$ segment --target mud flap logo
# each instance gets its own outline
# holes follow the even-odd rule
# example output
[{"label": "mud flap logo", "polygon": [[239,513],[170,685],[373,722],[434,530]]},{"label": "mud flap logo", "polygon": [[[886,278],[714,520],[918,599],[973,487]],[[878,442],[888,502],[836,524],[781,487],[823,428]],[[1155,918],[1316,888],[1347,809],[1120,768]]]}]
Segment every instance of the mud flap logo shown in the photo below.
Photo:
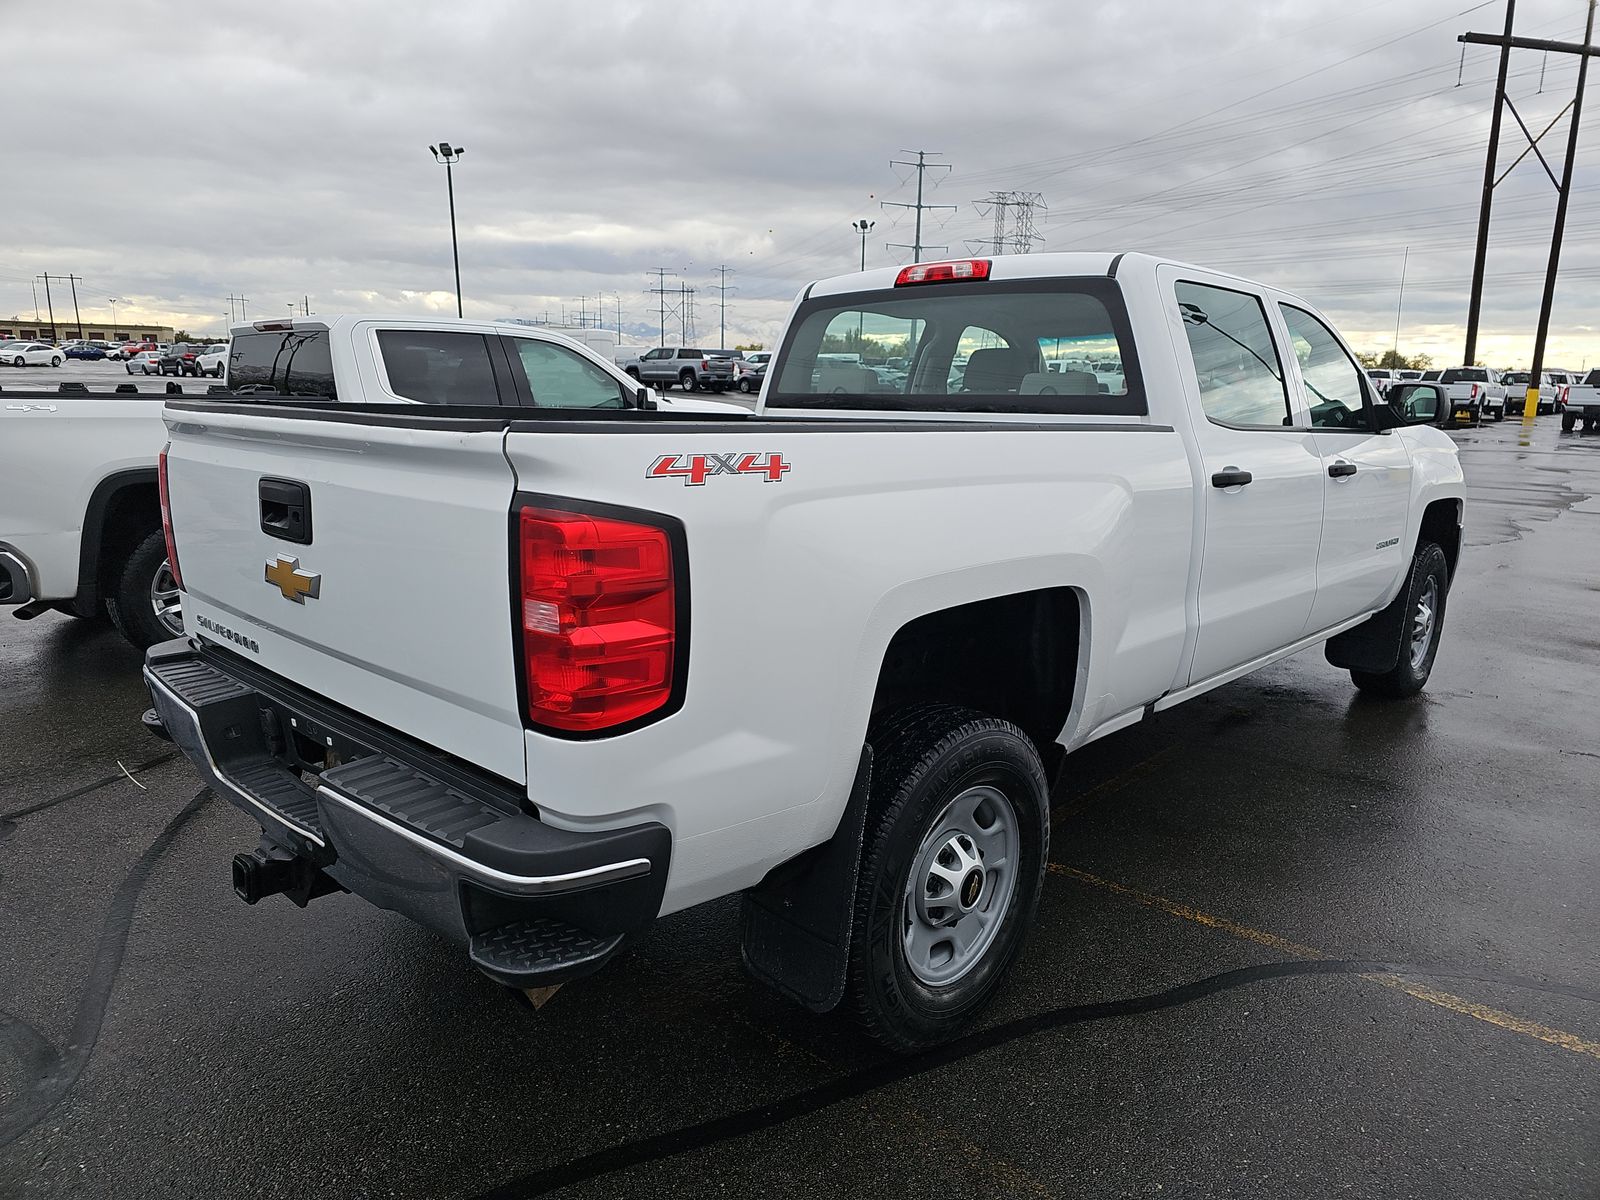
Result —
[{"label": "mud flap logo", "polygon": [[709,477],[723,475],[760,475],[765,483],[779,483],[792,468],[778,452],[756,453],[737,452],[726,454],[662,455],[655,460],[647,471],[647,479],[680,478],[686,486],[702,486]]}]

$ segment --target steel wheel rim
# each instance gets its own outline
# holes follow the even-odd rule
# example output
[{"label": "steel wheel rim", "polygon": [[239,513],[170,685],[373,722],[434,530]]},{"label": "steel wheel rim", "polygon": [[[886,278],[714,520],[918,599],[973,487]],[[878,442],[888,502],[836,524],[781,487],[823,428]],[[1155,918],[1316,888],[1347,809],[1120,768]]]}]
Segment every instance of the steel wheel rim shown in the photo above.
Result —
[{"label": "steel wheel rim", "polygon": [[150,591],[152,607],[157,618],[164,627],[176,637],[183,634],[181,593],[167,561],[163,561],[152,579]]},{"label": "steel wheel rim", "polygon": [[995,941],[1015,895],[1021,828],[1013,805],[1003,792],[987,784],[964,790],[950,802],[931,825],[915,855],[903,898],[902,945],[910,971],[921,983],[938,988],[955,983],[979,964]]},{"label": "steel wheel rim", "polygon": [[1413,612],[1410,658],[1412,669],[1419,669],[1427,655],[1437,621],[1438,586],[1436,578],[1430,575],[1426,581]]}]

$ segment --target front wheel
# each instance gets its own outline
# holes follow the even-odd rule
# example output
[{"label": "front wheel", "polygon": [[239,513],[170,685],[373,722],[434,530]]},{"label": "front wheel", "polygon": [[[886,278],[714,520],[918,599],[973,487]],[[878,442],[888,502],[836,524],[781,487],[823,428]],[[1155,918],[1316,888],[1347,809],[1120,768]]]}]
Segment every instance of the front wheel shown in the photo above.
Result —
[{"label": "front wheel", "polygon": [[1415,553],[1407,581],[1404,636],[1395,666],[1386,672],[1376,673],[1352,670],[1351,677],[1357,688],[1372,695],[1401,699],[1419,693],[1427,683],[1437,653],[1444,620],[1449,579],[1448,564],[1442,549],[1434,543],[1422,543]]},{"label": "front wheel", "polygon": [[944,704],[925,704],[898,711],[868,734],[874,752],[871,801],[852,932],[850,988],[858,1019],[869,1034],[891,1049],[908,1053],[951,1040],[967,1028],[997,992],[1035,917],[1048,853],[1048,786],[1036,748],[1016,725],[975,711]]},{"label": "front wheel", "polygon": [[13,365],[18,368],[23,368],[26,364],[26,359],[22,356],[18,356],[14,358]]},{"label": "front wheel", "polygon": [[55,368],[60,368],[62,361],[61,357],[53,356],[51,360],[51,366]]}]

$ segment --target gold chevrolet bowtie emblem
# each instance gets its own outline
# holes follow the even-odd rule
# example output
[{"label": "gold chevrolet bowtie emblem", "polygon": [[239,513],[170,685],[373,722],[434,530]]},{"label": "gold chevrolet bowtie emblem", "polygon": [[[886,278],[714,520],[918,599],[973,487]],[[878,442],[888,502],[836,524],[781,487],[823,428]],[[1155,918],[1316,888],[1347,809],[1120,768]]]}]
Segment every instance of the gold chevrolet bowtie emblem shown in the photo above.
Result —
[{"label": "gold chevrolet bowtie emblem", "polygon": [[279,555],[276,562],[267,562],[265,569],[265,581],[277,587],[285,598],[302,605],[306,598],[317,599],[320,594],[321,574],[300,570],[298,558]]}]

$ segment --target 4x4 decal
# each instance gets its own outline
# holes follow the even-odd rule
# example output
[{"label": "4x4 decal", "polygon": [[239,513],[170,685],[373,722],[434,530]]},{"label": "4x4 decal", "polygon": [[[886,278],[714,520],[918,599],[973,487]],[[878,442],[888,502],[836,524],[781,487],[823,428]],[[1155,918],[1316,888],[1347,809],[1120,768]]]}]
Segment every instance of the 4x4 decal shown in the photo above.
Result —
[{"label": "4x4 decal", "polygon": [[778,452],[757,453],[736,452],[725,454],[663,455],[656,459],[647,471],[647,478],[681,478],[685,486],[701,486],[710,477],[720,475],[761,475],[764,482],[778,483],[792,468]]}]

